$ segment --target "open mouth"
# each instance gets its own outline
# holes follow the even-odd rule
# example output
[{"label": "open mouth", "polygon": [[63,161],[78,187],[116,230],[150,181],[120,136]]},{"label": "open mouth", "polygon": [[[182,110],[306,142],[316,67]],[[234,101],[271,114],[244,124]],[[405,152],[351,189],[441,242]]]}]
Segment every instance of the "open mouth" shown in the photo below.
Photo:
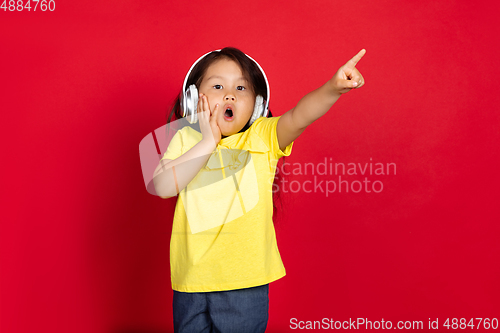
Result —
[{"label": "open mouth", "polygon": [[232,120],[234,115],[233,112],[234,111],[230,108],[228,108],[225,110],[224,117],[228,120]]}]

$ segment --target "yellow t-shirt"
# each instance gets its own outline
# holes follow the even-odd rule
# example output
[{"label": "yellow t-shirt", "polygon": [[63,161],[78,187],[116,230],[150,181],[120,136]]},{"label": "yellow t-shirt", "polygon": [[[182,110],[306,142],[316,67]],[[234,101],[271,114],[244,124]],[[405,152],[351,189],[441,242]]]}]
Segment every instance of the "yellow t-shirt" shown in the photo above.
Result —
[{"label": "yellow t-shirt", "polygon": [[[204,292],[230,290],[253,287],[269,283],[285,276],[285,269],[278,250],[274,226],[272,220],[273,210],[272,191],[276,165],[280,157],[290,155],[293,142],[286,147],[284,151],[280,151],[276,131],[277,123],[280,117],[259,117],[246,132],[232,135],[221,140],[205,165],[190,183],[179,193],[174,216],[170,248],[170,257],[172,284],[174,290],[184,292]],[[190,149],[202,139],[202,134],[189,127],[184,127],[175,134],[162,159],[176,159]]]}]

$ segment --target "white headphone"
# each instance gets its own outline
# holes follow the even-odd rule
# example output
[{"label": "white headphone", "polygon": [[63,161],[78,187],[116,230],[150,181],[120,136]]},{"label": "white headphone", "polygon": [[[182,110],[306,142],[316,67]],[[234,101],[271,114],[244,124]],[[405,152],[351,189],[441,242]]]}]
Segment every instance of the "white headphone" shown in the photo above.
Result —
[{"label": "white headphone", "polygon": [[[207,55],[213,52],[218,52],[222,49],[218,49],[207,53],[202,56],[192,65],[185,78],[180,99],[180,107],[182,111],[182,115],[192,124],[198,122],[197,113],[197,107],[199,94],[195,85],[193,84],[186,89],[186,84],[190,74],[195,65]],[[264,106],[264,98],[258,94],[256,97],[254,111],[249,122],[250,126],[258,117],[267,117],[269,105],[270,90],[267,78],[261,66],[251,57],[245,54],[245,55],[257,65],[263,74],[266,83],[267,93],[267,100]]]}]

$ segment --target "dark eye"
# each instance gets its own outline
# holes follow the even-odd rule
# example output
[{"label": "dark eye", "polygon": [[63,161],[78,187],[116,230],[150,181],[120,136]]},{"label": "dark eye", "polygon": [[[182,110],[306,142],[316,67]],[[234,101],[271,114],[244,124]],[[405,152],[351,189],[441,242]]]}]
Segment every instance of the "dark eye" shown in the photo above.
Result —
[{"label": "dark eye", "polygon": [[218,84],[217,84],[213,86],[215,89],[222,89],[222,85]]},{"label": "dark eye", "polygon": [[[243,86],[238,86],[237,89],[239,90],[244,90],[247,89]],[[242,89],[240,89],[240,88],[241,88]]]}]

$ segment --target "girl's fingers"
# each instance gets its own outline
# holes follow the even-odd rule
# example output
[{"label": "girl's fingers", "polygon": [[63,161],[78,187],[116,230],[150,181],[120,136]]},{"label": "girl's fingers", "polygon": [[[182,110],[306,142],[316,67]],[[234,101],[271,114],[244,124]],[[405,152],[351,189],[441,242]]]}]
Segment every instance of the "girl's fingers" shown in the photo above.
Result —
[{"label": "girl's fingers", "polygon": [[207,98],[204,94],[203,99],[203,111],[208,111],[208,115],[212,114],[211,113],[209,103]]},{"label": "girl's fingers", "polygon": [[206,114],[203,109],[203,96],[200,92],[199,96],[197,109],[198,115],[198,116],[200,123],[201,124],[203,125],[208,122],[206,115]]},{"label": "girl's fingers", "polygon": [[217,113],[218,113],[219,109],[219,104],[217,103],[214,110],[213,114],[211,116],[210,121],[215,121]]},{"label": "girl's fingers", "polygon": [[359,82],[355,80],[342,80],[342,83],[341,81],[340,86],[344,89],[349,89],[356,88],[359,84]]},{"label": "girl's fingers", "polygon": [[200,92],[197,105],[197,111],[198,113],[202,111],[202,95]]},{"label": "girl's fingers", "polygon": [[354,57],[349,60],[346,64],[347,67],[352,70],[356,66],[359,61],[364,55],[367,52],[365,51],[367,50],[363,49],[357,53]]},{"label": "girl's fingers", "polygon": [[361,79],[362,78],[358,75],[355,75],[351,77],[350,80],[353,81],[357,82],[359,83]]},{"label": "girl's fingers", "polygon": [[339,85],[340,85],[340,89],[351,89],[356,88],[360,86],[360,82],[355,80],[342,80]]},{"label": "girl's fingers", "polygon": [[358,71],[355,67],[349,75],[347,75],[344,71],[344,74],[346,74],[342,80],[343,82],[343,87],[348,89],[357,88],[361,87],[364,83],[364,81],[363,77],[359,71]]},{"label": "girl's fingers", "polygon": [[361,85],[362,80],[361,76],[356,75],[351,78],[350,82],[352,86],[352,87],[357,88]]}]

